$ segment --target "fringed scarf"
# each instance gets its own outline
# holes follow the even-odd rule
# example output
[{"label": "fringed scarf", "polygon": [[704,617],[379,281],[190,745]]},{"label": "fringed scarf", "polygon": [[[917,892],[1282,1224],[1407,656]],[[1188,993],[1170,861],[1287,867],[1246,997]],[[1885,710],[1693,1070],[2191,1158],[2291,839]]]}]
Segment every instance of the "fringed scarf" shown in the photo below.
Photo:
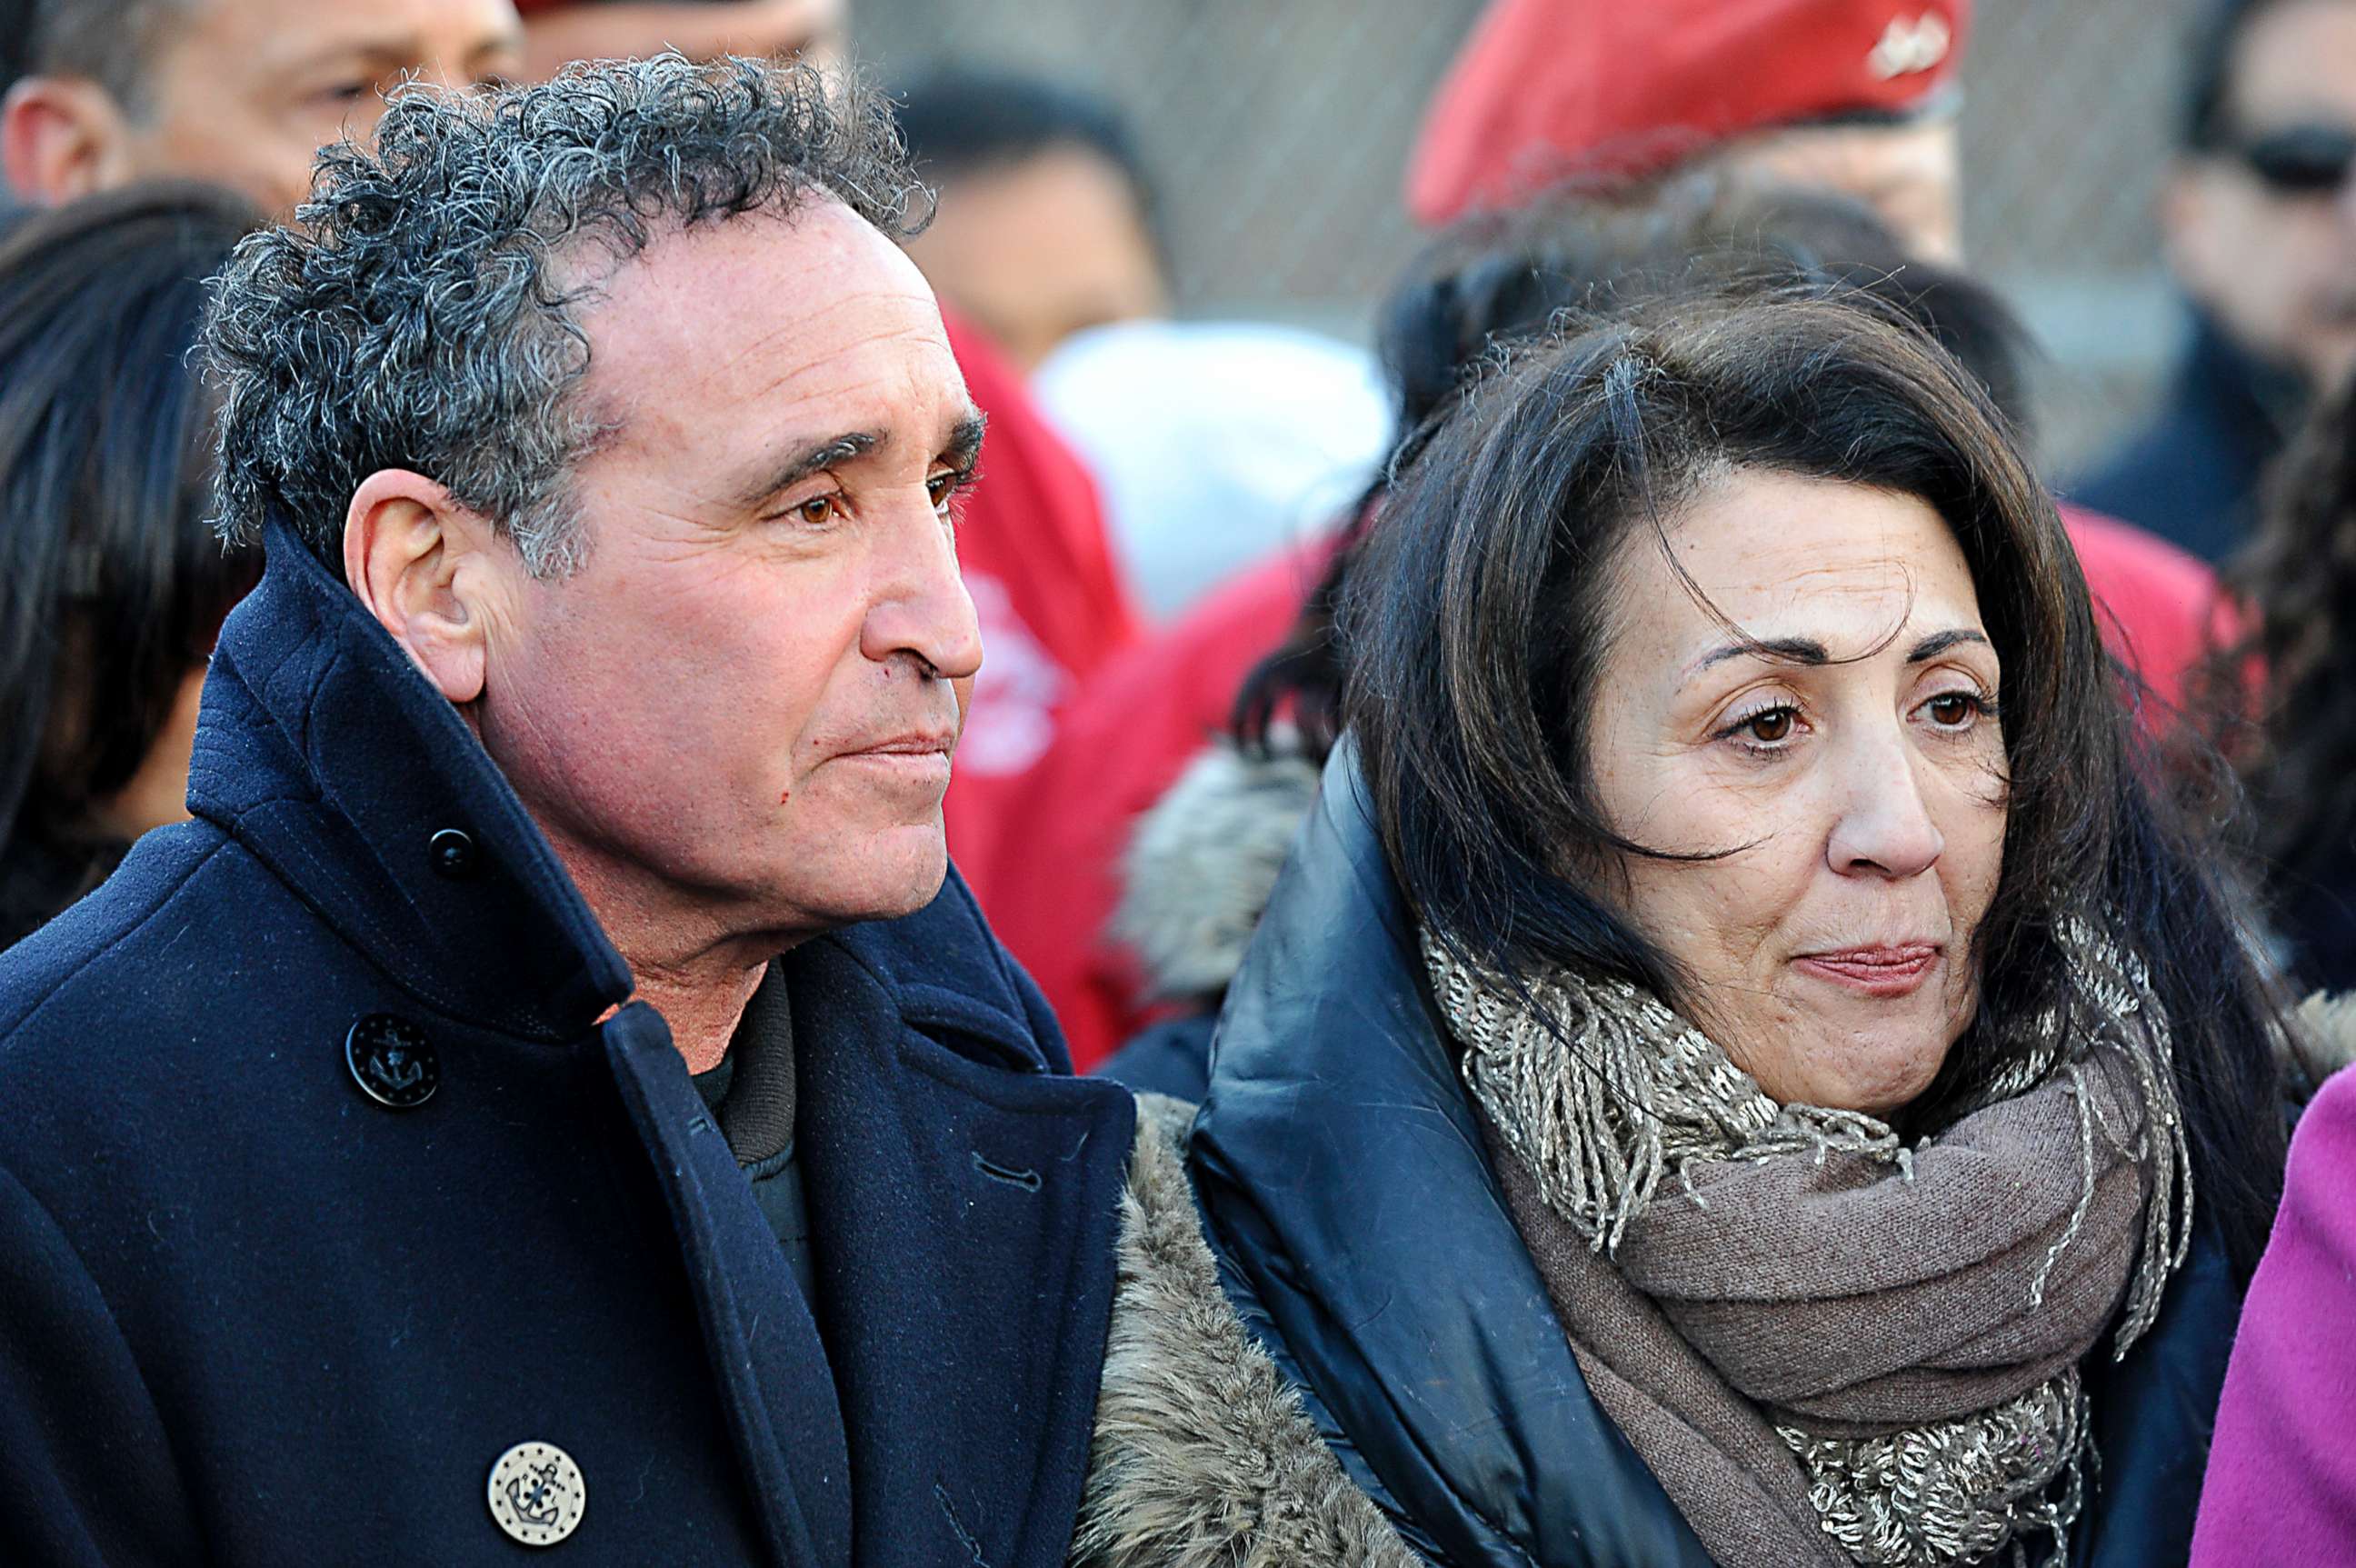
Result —
[{"label": "fringed scarf", "polygon": [[1510,1206],[1594,1393],[1720,1563],[1921,1565],[2064,1561],[2091,1465],[2088,1415],[2077,1368],[2110,1327],[2119,1355],[2148,1327],[2189,1240],[2192,1189],[2165,1021],[2136,958],[2082,933],[2072,941],[2086,1018],[2040,1018],[2010,1067],[1953,1126],[1909,1148],[1887,1124],[1862,1113],[1775,1103],[1714,1044],[1650,994],[1624,983],[1557,975],[1520,994],[1457,961],[1427,932],[1423,952]]}]

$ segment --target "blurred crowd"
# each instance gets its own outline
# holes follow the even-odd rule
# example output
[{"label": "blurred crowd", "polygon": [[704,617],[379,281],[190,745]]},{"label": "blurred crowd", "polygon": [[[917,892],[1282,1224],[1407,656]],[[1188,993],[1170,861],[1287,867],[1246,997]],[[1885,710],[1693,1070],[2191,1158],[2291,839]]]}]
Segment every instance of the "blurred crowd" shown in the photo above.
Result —
[{"label": "blurred crowd", "polygon": [[[2008,489],[2003,454],[2033,447],[2032,340],[1962,244],[1959,123],[1969,0],[1493,0],[1429,103],[1401,189],[1421,246],[1351,341],[1290,324],[1180,316],[1155,173],[1119,104],[1049,75],[957,64],[885,82],[921,192],[893,194],[987,439],[958,511],[957,556],[982,650],[942,808],[948,852],[988,926],[1042,993],[1076,1070],[1147,1093],[1237,1107],[1194,1179],[1228,1239],[1284,1230],[1241,1089],[1215,1081],[1290,1004],[1254,983],[1276,946],[1339,976],[1356,960],[1317,947],[1358,917],[1301,901],[1323,780],[1363,767],[1381,834],[1445,817],[1523,740],[1510,725],[1418,709],[1443,656],[1510,675],[1520,646],[1581,636],[1536,599],[1494,627],[1449,622],[1523,551],[1574,553],[1547,591],[1576,598],[1578,529],[1688,432],[1694,465],[1772,464],[1848,474],[1877,493],[1922,495],[1904,411],[1873,410],[1872,363],[1923,344],[1960,370],[1940,429],[1988,431],[1954,483],[1987,532],[1963,548],[1994,635],[2043,638],[2083,664],[2051,678],[2129,712],[2118,763],[2164,810],[2006,843],[2008,876],[2054,875],[2098,835],[2155,835],[2118,917],[2187,923],[2116,970],[2180,1021],[2124,1114],[2243,1176],[2205,1187],[2193,1264],[2247,1287],[2281,1197],[2283,1118],[2334,1065],[2320,1045],[2278,1082],[2234,1054],[2303,996],[2356,987],[2356,2],[2211,0],[2189,38],[2158,226],[2192,328],[2156,408],[2099,461]],[[217,280],[276,227],[380,221],[317,169],[330,144],[367,149],[407,83],[498,95],[578,61],[680,54],[853,62],[859,16],[838,0],[0,0],[0,947],[29,938],[105,884],[145,833],[187,819],[209,660],[266,561],[255,532],[217,531],[230,378],[205,357]],[[2356,1562],[2348,1461],[2328,1458],[2356,1383],[2302,1391],[2231,1384],[2201,1538],[2206,1562]],[[1373,1497],[1398,1542],[1336,1504],[1298,1504],[1349,1548],[1236,1561],[1686,1562],[1632,1536],[1618,1556],[1513,1556],[1516,1535],[1436,1453],[1442,1419],[1404,1399],[1394,1417],[1312,1407],[1308,1419],[1348,1454],[1331,1487]],[[1719,1473],[1734,1417],[1644,1391],[1598,1396],[1713,1558],[1790,1525]],[[1585,330],[1663,364],[1695,365],[1750,332],[1808,428],[1737,436],[1767,381],[1694,379],[1691,407],[1607,386],[1670,435],[1587,424],[1577,363],[1527,359]],[[2058,1542],[2082,1517],[2115,1563],[2184,1561],[2202,1473],[2104,1428],[2104,1477],[2129,1502],[2037,1515]],[[1423,864],[1382,839],[1408,904],[1495,938],[1432,960],[1434,975],[1585,929],[1546,905],[1502,916],[1447,877],[1494,846],[1435,832]],[[1245,1263],[1307,1387],[1333,1403],[1324,1329],[1365,1351],[1354,1377],[1398,1388],[1370,1337],[1331,1329],[1388,1309],[1345,1289],[1300,1305]],[[1547,480],[1497,469],[1489,447],[1522,423],[1616,447],[1524,537],[1509,529]],[[1504,1201],[1544,1265],[1529,1287],[1601,1318],[1634,1308],[1538,1242],[1526,1193]],[[1850,1440],[1887,1413],[1847,1387],[1792,1417],[1824,1443]],[[1772,321],[1830,299],[1874,324],[1780,352]],[[2062,695],[2016,694],[2008,665],[2000,706],[2021,769],[2019,724],[2091,724]],[[2019,789],[2109,800],[2110,775],[2066,757]],[[2145,1274],[2090,1285],[2065,1268],[2052,1285],[2142,1310]],[[1506,1101],[1486,1099],[1471,1146],[1519,1149]],[[2118,1382],[2087,1396],[2164,1425],[2158,1398]],[[1495,518],[1498,535],[1467,544],[1440,520],[1450,506]],[[2051,559],[2019,543],[2051,503],[2067,546]],[[1227,1562],[1112,1541],[1102,1562]],[[1901,1399],[1978,1375],[1959,1361],[1902,1382]],[[2152,1207],[2176,1170],[2164,1151],[2136,1167]],[[1804,539],[1817,503],[1758,496]],[[1376,974],[1351,981],[1368,1014],[1395,1003]],[[1577,1367],[1601,1391],[1611,1353],[1580,1343]],[[1315,1105],[1323,1068],[1268,1094]],[[1290,860],[1289,925],[1261,929]],[[1139,1467],[1200,1462],[1139,1440]],[[1683,602],[1666,575],[1622,605]],[[1926,547],[1916,589],[1935,604],[1942,570]],[[2083,1447],[2076,1404],[2044,1441]],[[2153,1307],[2158,1346],[2195,1309]],[[2087,628],[2064,593],[2022,583],[2084,583]],[[434,453],[383,450],[375,467],[423,465]],[[2071,1224],[2115,1220],[2092,1196]],[[268,384],[267,355],[231,368]]]}]

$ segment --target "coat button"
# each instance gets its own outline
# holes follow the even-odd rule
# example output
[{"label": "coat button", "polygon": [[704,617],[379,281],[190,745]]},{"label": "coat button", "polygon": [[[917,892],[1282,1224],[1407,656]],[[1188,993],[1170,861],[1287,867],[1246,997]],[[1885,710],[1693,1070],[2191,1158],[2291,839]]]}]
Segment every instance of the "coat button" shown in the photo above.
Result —
[{"label": "coat button", "polygon": [[487,1495],[491,1514],[506,1535],[525,1546],[551,1546],[569,1537],[578,1528],[585,1509],[585,1484],[581,1471],[571,1456],[551,1444],[530,1442],[516,1444],[499,1456],[489,1474]]},{"label": "coat button", "polygon": [[380,1014],[360,1018],[347,1035],[346,1050],[348,1065],[358,1085],[373,1100],[391,1109],[412,1109],[431,1099],[439,1083],[438,1056],[422,1028],[402,1017]]},{"label": "coat button", "polygon": [[454,880],[469,880],[478,869],[478,854],[474,841],[468,833],[457,828],[444,828],[434,833],[429,842],[429,852],[433,867],[439,875]]}]

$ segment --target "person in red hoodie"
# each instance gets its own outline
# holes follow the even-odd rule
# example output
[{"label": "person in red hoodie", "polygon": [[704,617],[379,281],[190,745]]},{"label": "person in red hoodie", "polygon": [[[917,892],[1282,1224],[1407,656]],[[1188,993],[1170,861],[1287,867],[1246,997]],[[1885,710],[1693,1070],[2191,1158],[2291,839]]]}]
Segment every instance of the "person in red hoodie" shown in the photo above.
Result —
[{"label": "person in red hoodie", "polygon": [[[1066,703],[1099,665],[1140,637],[1142,628],[1113,555],[1095,482],[1076,456],[1040,415],[1016,367],[980,329],[944,308],[948,338],[974,402],[990,420],[980,482],[966,499],[958,537],[959,558],[986,648],[944,809],[950,853],[987,913],[994,910],[1003,825],[1022,793],[1021,778],[1053,745]],[[573,59],[648,55],[673,46],[694,59],[723,53],[800,55],[830,63],[843,48],[844,8],[840,0],[707,0],[703,3],[592,4],[580,0],[520,0],[527,63],[542,76]]]},{"label": "person in red hoodie", "polygon": [[[1245,944],[1332,737],[1331,711],[1342,676],[1328,615],[1347,567],[1350,531],[1332,541],[1288,553],[1237,578],[1172,629],[1113,660],[1066,714],[1065,742],[1034,770],[1012,832],[1032,849],[1022,874],[1002,884],[995,924],[1047,988],[1083,1064],[1134,1036],[1162,1006],[1178,1016],[1142,1036],[1109,1069],[1134,1085],[1183,1094],[1197,1082],[1210,1014]],[[1387,306],[1381,333],[1384,361],[1410,430],[1450,398],[1462,370],[1502,339],[1541,328],[1563,306],[1593,306],[1732,273],[1812,287],[1866,290],[1933,333],[1976,371],[2017,424],[2027,424],[2016,322],[1994,294],[1954,269],[1909,260],[1887,225],[1861,205],[1829,192],[1766,186],[1719,172],[1620,199],[1552,199],[1513,216],[1468,219],[1437,242]],[[2214,586],[2205,568],[2168,546],[2109,521],[2072,512],[2066,517],[2099,603],[2110,647],[2142,677],[2133,694],[2161,722],[2179,699],[2184,673],[2200,653]],[[1244,744],[1212,744],[1232,724]],[[1358,511],[1363,525],[1379,502],[1379,490]]]}]

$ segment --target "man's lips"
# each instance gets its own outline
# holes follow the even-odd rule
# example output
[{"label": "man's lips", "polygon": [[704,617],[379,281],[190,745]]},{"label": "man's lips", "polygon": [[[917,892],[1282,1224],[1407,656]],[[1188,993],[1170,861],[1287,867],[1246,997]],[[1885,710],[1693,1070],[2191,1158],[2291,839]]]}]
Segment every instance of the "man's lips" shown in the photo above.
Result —
[{"label": "man's lips", "polygon": [[911,779],[947,780],[956,737],[953,732],[926,732],[899,736],[837,753],[836,758]]},{"label": "man's lips", "polygon": [[922,756],[937,754],[946,756],[953,750],[956,738],[952,734],[905,736],[866,746],[849,749],[840,755],[848,756]]},{"label": "man's lips", "polygon": [[1875,997],[1899,997],[1915,991],[1941,962],[1944,950],[1939,943],[1906,942],[1803,954],[1792,961],[1795,968],[1816,977]]}]

